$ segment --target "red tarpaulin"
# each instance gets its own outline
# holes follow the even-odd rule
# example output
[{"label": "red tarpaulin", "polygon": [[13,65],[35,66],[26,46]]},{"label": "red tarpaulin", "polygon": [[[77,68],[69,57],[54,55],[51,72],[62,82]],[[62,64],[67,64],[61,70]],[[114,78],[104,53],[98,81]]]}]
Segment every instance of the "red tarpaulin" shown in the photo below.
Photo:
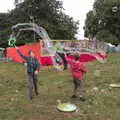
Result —
[{"label": "red tarpaulin", "polygon": [[[80,57],[80,61],[83,62],[88,62],[96,60],[96,57],[94,56],[98,55],[100,58],[101,59],[106,59],[107,58],[106,54],[96,53],[91,53],[93,54],[89,53],[87,54],[81,54]],[[73,56],[69,56],[69,58],[73,59],[74,57]]]},{"label": "red tarpaulin", "polygon": [[[99,54],[101,53],[97,53],[95,54],[81,54],[80,57],[80,61],[83,62],[88,62],[96,60],[96,57],[94,56],[98,55],[101,57],[99,58],[106,59],[107,56],[105,55]],[[52,61],[51,56],[45,56],[41,57],[41,64],[45,66],[46,65],[52,65]],[[73,56],[69,56],[69,58],[73,59]]]},{"label": "red tarpaulin", "polygon": [[[39,62],[40,62],[41,52],[41,48],[42,50],[40,43],[36,43],[32,45],[26,45],[19,47],[18,47],[21,52],[25,55],[28,56],[28,52],[31,50],[33,50],[34,51]],[[17,52],[15,48],[7,48],[7,57],[8,57],[12,58],[13,61],[23,63],[21,62],[25,62],[24,59],[21,58]]]},{"label": "red tarpaulin", "polygon": [[[52,62],[51,56],[42,56],[42,52],[40,51],[42,51],[42,47],[41,47],[40,43],[36,43],[33,45],[26,45],[19,47],[19,49],[24,55],[28,56],[28,54],[29,50],[33,50],[35,53],[38,60],[41,64],[41,65],[45,66],[46,65],[50,65],[54,64]],[[80,59],[81,62],[87,62],[91,61],[96,60],[95,56],[93,55],[97,55],[96,54],[100,56],[101,58],[105,59],[107,57],[106,54],[98,53],[94,54],[89,53],[87,54],[81,54]],[[26,62],[20,57],[15,48],[7,48],[7,57],[13,58],[12,59],[13,61],[21,63],[24,62]],[[72,59],[74,58],[72,56],[68,56]]]}]

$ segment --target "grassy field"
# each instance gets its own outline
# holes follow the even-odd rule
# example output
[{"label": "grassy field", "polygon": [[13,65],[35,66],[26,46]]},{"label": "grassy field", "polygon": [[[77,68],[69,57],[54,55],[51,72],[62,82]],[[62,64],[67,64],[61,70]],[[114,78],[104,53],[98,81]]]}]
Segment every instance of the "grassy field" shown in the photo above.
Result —
[{"label": "grassy field", "polygon": [[[39,96],[34,99],[33,101],[29,101],[27,93],[28,89],[28,85],[26,75],[25,68],[24,66],[17,63],[0,63],[0,120],[120,120],[120,88],[113,88],[109,87],[109,84],[114,83],[120,83],[120,54],[110,54],[108,60],[108,62],[104,64],[101,64],[97,62],[92,62],[88,64],[87,63],[88,71],[85,81],[84,81],[86,102],[80,102],[79,99],[73,100],[70,99],[73,87],[71,75],[69,71],[63,72],[57,72],[53,70],[45,68],[42,68],[40,73],[39,76]],[[59,98],[62,102],[66,102],[70,101],[78,106],[78,108],[77,112],[69,113],[63,113],[56,110],[57,102]],[[94,74],[96,70],[100,70],[100,76],[95,76],[95,74]],[[99,89],[94,89],[96,87]]]}]

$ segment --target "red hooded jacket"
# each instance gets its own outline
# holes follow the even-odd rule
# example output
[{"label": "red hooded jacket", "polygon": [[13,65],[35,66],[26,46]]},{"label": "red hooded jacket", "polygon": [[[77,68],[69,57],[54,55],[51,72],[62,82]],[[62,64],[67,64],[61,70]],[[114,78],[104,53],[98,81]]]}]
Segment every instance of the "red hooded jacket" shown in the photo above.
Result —
[{"label": "red hooded jacket", "polygon": [[84,78],[84,76],[87,71],[85,65],[79,61],[75,61],[74,59],[67,58],[67,62],[68,62],[71,68],[72,73],[73,77],[74,77],[78,80],[83,80]]}]

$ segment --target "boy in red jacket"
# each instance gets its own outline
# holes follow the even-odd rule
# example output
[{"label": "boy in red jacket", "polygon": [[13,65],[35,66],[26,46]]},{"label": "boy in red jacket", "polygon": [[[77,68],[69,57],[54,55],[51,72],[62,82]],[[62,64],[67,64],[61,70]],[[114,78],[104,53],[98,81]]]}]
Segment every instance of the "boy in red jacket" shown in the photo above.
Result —
[{"label": "boy in red jacket", "polygon": [[72,98],[76,98],[77,97],[76,94],[78,89],[79,89],[78,93],[79,91],[79,96],[81,101],[85,101],[85,99],[83,97],[84,92],[83,89],[83,82],[86,71],[87,72],[84,64],[80,62],[80,56],[77,54],[75,54],[74,57],[74,59],[71,59],[66,57],[67,61],[71,68],[72,75],[73,77],[74,89],[73,93],[74,93],[72,96]]}]

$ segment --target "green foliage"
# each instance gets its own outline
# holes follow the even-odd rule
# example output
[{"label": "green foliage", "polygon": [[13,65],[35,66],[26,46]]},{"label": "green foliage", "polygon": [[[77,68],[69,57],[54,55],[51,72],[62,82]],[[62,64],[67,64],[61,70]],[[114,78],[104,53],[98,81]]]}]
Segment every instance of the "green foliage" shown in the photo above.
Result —
[{"label": "green foliage", "polygon": [[[7,29],[11,30],[10,29],[10,25],[11,26],[18,23],[28,22],[32,22],[32,20],[30,20],[30,17],[33,16],[34,18],[34,22],[41,26],[43,26],[48,32],[52,40],[53,39],[74,39],[75,34],[77,33],[78,25],[79,23],[73,20],[73,18],[69,16],[64,13],[63,4],[61,1],[57,0],[26,0],[25,2],[20,5],[20,7],[15,9],[11,11],[7,14],[5,15],[9,18],[5,21],[6,17],[4,17],[3,21],[0,21],[0,27],[2,23],[5,27],[7,25],[5,24],[9,23],[3,32],[3,33],[7,33],[6,34],[5,38],[7,39],[7,35],[9,35],[10,34],[5,30]],[[29,38],[31,39],[31,34],[27,33],[28,34],[24,33],[23,35],[22,33],[23,39],[25,38],[29,39],[26,36],[30,36]],[[8,22],[7,20],[8,20],[10,21]],[[31,42],[30,40],[29,42]]]},{"label": "green foliage", "polygon": [[102,30],[98,32],[97,33],[96,35],[97,39],[98,39],[109,42],[109,43],[113,43],[114,44],[118,42],[118,40],[116,36],[109,31],[107,30]]},{"label": "green foliage", "polygon": [[[120,33],[119,35],[120,29],[120,21],[119,23],[120,19],[120,0],[96,0],[94,3],[93,7],[93,11],[90,11],[87,15],[87,17],[85,25],[85,36],[88,37],[88,36],[95,37],[97,34],[98,39],[103,40],[106,42],[117,43],[119,43],[120,41]],[[100,35],[100,38],[99,36],[99,32],[101,32],[101,30],[103,34],[104,32],[105,31],[109,31],[110,34],[105,35],[113,38],[109,39],[111,40],[107,39],[104,39],[104,37],[101,37],[103,35]],[[114,41],[113,39],[114,37]]]}]

